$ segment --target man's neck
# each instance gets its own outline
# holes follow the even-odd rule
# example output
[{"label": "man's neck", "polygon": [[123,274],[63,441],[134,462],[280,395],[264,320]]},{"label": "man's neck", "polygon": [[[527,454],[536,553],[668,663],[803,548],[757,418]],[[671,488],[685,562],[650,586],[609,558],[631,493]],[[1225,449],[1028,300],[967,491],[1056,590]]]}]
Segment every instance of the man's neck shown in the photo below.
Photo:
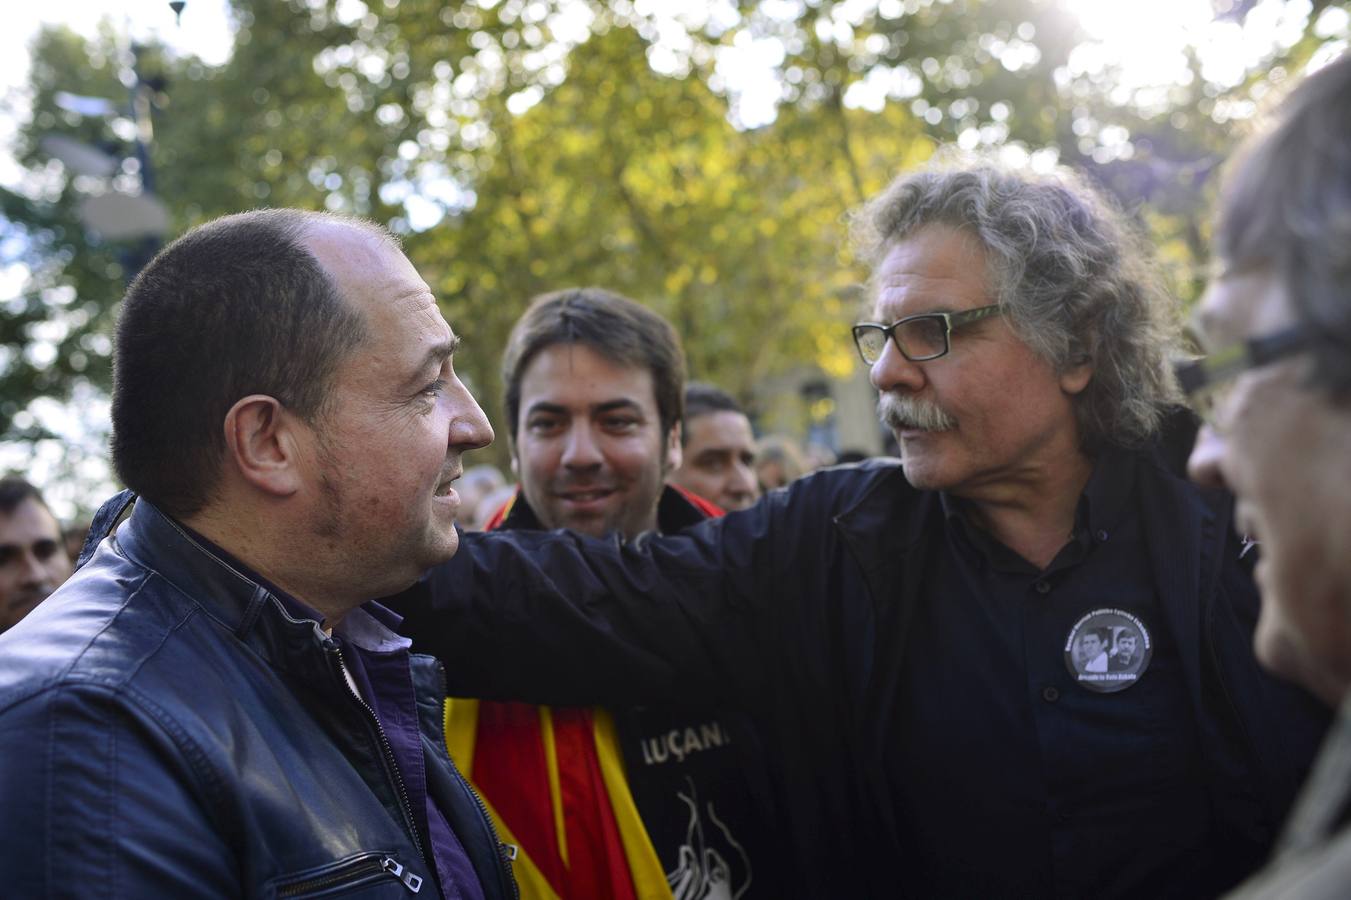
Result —
[{"label": "man's neck", "polygon": [[261,534],[238,527],[234,519],[209,509],[183,520],[183,524],[222,549],[268,583],[315,612],[327,634],[360,602],[343,602],[343,598],[321,587],[312,579],[307,578],[295,561],[308,558],[303,549],[293,541],[271,534]]},{"label": "man's neck", "polygon": [[1078,502],[1092,473],[1093,461],[1085,455],[1077,452],[1057,465],[1040,470],[1031,477],[975,490],[964,496],[969,520],[1038,568],[1045,569],[1070,539],[1074,526]]}]

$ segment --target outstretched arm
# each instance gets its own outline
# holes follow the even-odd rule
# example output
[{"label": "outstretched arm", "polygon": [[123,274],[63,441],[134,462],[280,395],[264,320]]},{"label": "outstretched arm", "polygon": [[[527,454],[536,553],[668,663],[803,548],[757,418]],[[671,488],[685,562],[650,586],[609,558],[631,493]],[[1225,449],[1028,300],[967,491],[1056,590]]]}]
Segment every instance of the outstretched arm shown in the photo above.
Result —
[{"label": "outstretched arm", "polygon": [[706,522],[675,535],[646,535],[631,543],[594,539],[566,531],[463,533],[458,555],[435,570],[413,592],[394,601],[417,648],[439,656],[447,666],[451,694],[558,704],[632,704],[658,702],[713,706],[740,705],[767,683],[772,658],[787,648],[768,644],[795,614],[789,599],[774,597],[775,574],[803,536],[777,533],[785,499],[778,498],[749,510]]}]

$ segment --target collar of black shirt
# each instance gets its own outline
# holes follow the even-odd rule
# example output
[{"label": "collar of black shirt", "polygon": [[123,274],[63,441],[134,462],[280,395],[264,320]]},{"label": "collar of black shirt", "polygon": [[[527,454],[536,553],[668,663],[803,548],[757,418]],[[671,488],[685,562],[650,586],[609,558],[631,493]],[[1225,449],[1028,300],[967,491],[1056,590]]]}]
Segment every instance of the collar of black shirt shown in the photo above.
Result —
[{"label": "collar of black shirt", "polygon": [[[1137,456],[1125,448],[1109,445],[1100,452],[1094,462],[1093,470],[1076,507],[1074,528],[1066,545],[1044,572],[1049,573],[1081,562],[1095,546],[1107,540],[1125,514],[1136,475]],[[940,499],[948,527],[955,534],[957,546],[974,562],[1007,572],[1036,574],[1042,571],[971,522],[965,512],[969,505],[966,500],[940,491]]]}]

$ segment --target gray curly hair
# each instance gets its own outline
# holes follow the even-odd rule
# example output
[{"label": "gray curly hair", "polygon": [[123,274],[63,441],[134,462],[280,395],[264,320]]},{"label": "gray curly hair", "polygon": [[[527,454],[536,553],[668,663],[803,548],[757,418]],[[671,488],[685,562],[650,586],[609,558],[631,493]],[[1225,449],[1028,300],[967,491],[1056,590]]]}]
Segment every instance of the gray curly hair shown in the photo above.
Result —
[{"label": "gray curly hair", "polygon": [[854,243],[876,265],[893,245],[929,225],[947,225],[978,238],[987,254],[991,292],[1017,335],[1060,374],[1088,362],[1094,371],[1088,386],[1074,399],[1080,442],[1090,452],[1106,443],[1137,447],[1156,435],[1167,409],[1181,401],[1170,363],[1180,345],[1180,316],[1176,303],[1151,276],[1143,243],[1108,202],[1065,168],[1043,174],[994,162],[946,155],[925,171],[901,176],[853,216]]}]

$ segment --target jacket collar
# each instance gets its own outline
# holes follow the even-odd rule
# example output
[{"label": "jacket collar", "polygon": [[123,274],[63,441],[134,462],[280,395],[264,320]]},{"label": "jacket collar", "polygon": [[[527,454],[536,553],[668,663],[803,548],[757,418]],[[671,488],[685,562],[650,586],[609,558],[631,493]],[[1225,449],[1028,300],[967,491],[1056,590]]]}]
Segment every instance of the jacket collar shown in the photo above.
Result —
[{"label": "jacket collar", "polygon": [[[280,608],[273,592],[194,539],[189,532],[148,501],[141,498],[136,500],[130,516],[115,532],[116,544],[131,561],[162,576],[224,625],[241,637],[251,630],[268,601]],[[304,620],[304,628],[317,630],[318,622]],[[299,625],[303,622],[287,614],[285,618]]]},{"label": "jacket collar", "polygon": [[[322,630],[316,614],[305,605],[274,587],[221,548],[194,533],[142,498],[136,499],[129,518],[114,532],[117,545],[132,562],[157,573],[230,631],[278,667],[325,678],[327,663],[320,670],[321,657],[313,655],[316,650],[332,650],[335,644]],[[407,640],[395,634],[401,617],[377,603],[369,602],[350,612],[337,630],[348,639],[371,650],[407,646]],[[124,512],[128,502],[121,494],[104,506]],[[109,520],[102,509],[100,522],[99,537],[108,532]],[[301,666],[300,659],[312,662]]]}]

